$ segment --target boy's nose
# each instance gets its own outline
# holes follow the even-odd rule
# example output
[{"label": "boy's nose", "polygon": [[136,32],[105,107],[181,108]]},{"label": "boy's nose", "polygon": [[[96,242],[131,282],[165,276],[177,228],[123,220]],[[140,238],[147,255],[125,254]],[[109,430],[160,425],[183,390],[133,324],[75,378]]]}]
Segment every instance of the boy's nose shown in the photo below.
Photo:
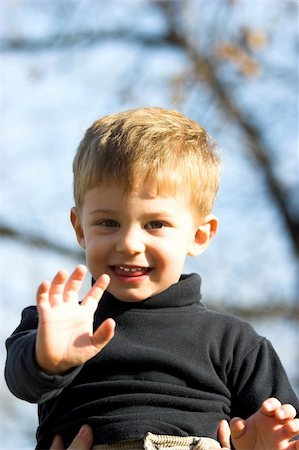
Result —
[{"label": "boy's nose", "polygon": [[145,245],[144,241],[143,230],[135,229],[129,229],[131,230],[124,231],[121,236],[120,235],[116,247],[117,252],[129,255],[133,255],[139,253],[145,252]]}]

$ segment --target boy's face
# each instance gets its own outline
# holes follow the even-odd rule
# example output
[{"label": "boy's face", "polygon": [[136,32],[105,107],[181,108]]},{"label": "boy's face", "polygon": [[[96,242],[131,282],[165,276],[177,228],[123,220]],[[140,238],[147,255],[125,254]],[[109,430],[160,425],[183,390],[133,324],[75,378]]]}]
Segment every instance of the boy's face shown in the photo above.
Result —
[{"label": "boy's face", "polygon": [[[184,263],[187,254],[195,255],[203,251],[214,233],[211,227],[211,222],[207,221],[199,228],[199,224],[195,222],[189,202],[183,194],[175,197],[169,196],[155,196],[145,190],[136,191],[125,195],[120,184],[116,183],[102,183],[101,185],[87,192],[80,213],[74,207],[71,212],[71,219],[76,232],[79,243],[86,251],[87,264],[95,280],[103,273],[109,274],[111,280],[107,290],[121,301],[138,302],[161,292],[179,280]],[[212,216],[208,216],[214,220],[218,220]]]}]

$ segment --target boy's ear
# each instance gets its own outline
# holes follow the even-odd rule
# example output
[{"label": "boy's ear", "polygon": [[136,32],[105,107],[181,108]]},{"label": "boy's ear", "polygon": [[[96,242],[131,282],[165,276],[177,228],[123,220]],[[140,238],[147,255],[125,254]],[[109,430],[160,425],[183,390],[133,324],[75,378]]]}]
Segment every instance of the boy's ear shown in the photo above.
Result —
[{"label": "boy's ear", "polygon": [[211,240],[215,235],[217,233],[218,227],[219,222],[217,217],[213,215],[207,215],[203,220],[195,232],[194,239],[191,245],[189,250],[188,255],[192,256],[196,256],[204,252],[208,246]]},{"label": "boy's ear", "polygon": [[81,223],[81,221],[78,209],[76,207],[72,207],[70,213],[70,218],[71,222],[76,234],[77,240],[80,246],[85,249],[85,240],[83,230]]}]

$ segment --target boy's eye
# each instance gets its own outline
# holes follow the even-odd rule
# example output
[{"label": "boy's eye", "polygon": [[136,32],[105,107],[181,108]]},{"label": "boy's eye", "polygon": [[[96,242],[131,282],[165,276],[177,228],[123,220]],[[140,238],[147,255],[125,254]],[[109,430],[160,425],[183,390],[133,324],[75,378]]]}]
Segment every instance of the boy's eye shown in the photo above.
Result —
[{"label": "boy's eye", "polygon": [[111,228],[118,227],[120,226],[118,222],[112,219],[108,219],[101,221],[99,224],[102,226]]},{"label": "boy's eye", "polygon": [[160,221],[153,221],[149,222],[146,226],[147,229],[159,229],[164,227],[164,223]]}]

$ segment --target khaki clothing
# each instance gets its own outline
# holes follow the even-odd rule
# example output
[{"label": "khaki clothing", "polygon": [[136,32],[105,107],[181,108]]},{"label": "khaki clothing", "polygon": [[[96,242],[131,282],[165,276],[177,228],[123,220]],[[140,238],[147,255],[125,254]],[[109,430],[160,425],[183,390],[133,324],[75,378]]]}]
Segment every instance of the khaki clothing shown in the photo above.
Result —
[{"label": "khaki clothing", "polygon": [[136,440],[128,440],[119,442],[112,444],[97,445],[91,448],[94,450],[215,450],[221,448],[219,443],[215,440],[210,438],[204,437],[187,436],[187,437],[163,435],[158,435],[151,433],[147,433],[144,439]]}]

